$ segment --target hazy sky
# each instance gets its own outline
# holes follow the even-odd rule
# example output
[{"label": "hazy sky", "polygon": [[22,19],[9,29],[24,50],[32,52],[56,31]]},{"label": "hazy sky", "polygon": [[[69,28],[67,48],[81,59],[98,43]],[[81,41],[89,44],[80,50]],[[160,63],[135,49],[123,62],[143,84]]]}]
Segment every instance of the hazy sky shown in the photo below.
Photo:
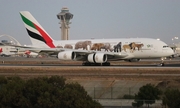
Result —
[{"label": "hazy sky", "polygon": [[53,39],[57,40],[61,40],[60,33],[61,35],[59,21],[56,16],[60,12],[63,7],[68,7],[70,11],[74,16],[72,20],[71,19],[72,24],[70,24],[69,37],[71,40],[74,39],[102,38],[113,38],[136,37],[140,37],[159,38],[163,41],[169,44],[172,43],[172,37],[180,37],[180,0],[0,0],[0,35],[5,34],[12,36],[18,40],[22,44],[31,44],[30,40],[26,31],[23,23],[19,14],[19,12],[24,10],[32,12],[31,13],[46,31],[51,35]]}]

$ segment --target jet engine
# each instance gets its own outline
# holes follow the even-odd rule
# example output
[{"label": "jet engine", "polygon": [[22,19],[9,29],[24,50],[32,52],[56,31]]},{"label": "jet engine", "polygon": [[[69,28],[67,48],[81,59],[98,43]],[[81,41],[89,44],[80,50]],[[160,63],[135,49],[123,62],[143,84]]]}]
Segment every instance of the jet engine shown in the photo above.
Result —
[{"label": "jet engine", "polygon": [[92,53],[94,54],[89,54],[88,57],[88,61],[92,63],[103,63],[107,61],[107,55],[103,53]]},{"label": "jet engine", "polygon": [[123,61],[132,62],[139,62],[141,60],[139,59],[128,59]]},{"label": "jet engine", "polygon": [[76,57],[76,53],[72,51],[66,51],[62,52],[59,52],[57,57],[59,58],[57,59],[66,60],[74,60]]}]

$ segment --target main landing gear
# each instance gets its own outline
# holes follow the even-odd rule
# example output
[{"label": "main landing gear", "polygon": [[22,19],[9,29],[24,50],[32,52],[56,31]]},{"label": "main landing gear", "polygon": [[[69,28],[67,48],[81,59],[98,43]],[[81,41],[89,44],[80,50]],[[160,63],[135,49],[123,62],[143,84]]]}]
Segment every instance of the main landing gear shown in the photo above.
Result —
[{"label": "main landing gear", "polygon": [[93,63],[87,62],[83,62],[82,65],[85,66],[110,66],[110,62],[100,63]]}]

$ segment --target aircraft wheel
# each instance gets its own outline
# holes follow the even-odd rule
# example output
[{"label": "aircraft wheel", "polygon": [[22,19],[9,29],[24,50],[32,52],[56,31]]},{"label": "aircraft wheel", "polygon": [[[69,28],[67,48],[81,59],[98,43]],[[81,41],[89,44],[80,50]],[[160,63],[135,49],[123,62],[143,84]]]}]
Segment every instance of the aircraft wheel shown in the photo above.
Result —
[{"label": "aircraft wheel", "polygon": [[104,62],[106,63],[102,63],[102,66],[110,66],[110,63],[108,62]]},{"label": "aircraft wheel", "polygon": [[89,62],[86,62],[82,63],[82,66],[90,66],[90,63]]},{"label": "aircraft wheel", "polygon": [[101,63],[95,63],[95,66],[101,66]]},{"label": "aircraft wheel", "polygon": [[82,66],[98,66],[100,64],[95,63],[86,62],[82,63]]}]

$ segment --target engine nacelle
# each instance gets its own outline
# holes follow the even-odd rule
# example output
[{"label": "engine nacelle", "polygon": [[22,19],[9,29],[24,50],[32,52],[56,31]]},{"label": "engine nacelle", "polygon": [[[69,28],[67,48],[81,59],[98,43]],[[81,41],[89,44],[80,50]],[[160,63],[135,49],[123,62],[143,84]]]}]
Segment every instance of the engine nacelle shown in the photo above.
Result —
[{"label": "engine nacelle", "polygon": [[139,59],[128,59],[123,61],[132,62],[139,62],[141,60]]},{"label": "engine nacelle", "polygon": [[74,60],[76,57],[76,53],[72,51],[66,51],[62,52],[59,52],[57,57],[59,58],[57,59],[66,60]]},{"label": "engine nacelle", "polygon": [[103,63],[107,61],[107,55],[103,53],[95,53],[93,54],[89,54],[88,57],[88,61],[92,63]]}]

